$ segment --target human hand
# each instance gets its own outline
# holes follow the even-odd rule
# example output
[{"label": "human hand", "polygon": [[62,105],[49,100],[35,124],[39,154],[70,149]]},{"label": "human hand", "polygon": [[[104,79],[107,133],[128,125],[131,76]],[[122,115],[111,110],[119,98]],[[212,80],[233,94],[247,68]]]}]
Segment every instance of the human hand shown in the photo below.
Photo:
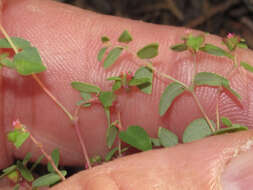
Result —
[{"label": "human hand", "polygon": [[[131,46],[134,50],[148,43],[156,41],[160,44],[159,57],[155,59],[158,68],[164,72],[170,73],[181,80],[188,80],[191,76],[193,70],[188,62],[193,62],[189,54],[177,54],[168,50],[168,47],[180,41],[181,37],[192,30],[181,28],[160,26],[101,15],[81,10],[50,1],[26,0],[8,0],[3,4],[2,23],[11,36],[20,36],[31,41],[34,46],[38,47],[44,63],[48,66],[48,71],[39,76],[56,96],[60,99],[69,110],[73,110],[79,94],[71,89],[70,82],[74,80],[83,81],[94,83],[104,88],[109,88],[109,83],[104,82],[113,70],[104,70],[96,60],[96,55],[100,47],[100,37],[105,34],[115,39],[124,29],[128,29],[133,35],[136,41]],[[220,189],[224,179],[232,179],[224,171],[236,176],[235,171],[245,167],[241,176],[248,176],[243,183],[249,190],[250,175],[252,168],[249,161],[253,155],[244,153],[237,158],[232,159],[236,152],[245,151],[252,143],[252,131],[228,135],[211,137],[200,141],[171,148],[145,152],[122,158],[76,175],[57,186],[53,189],[128,189]],[[29,127],[32,132],[44,145],[48,152],[57,146],[61,151],[63,165],[79,165],[84,162],[76,136],[69,120],[59,108],[48,98],[31,78],[18,76],[14,73],[4,70],[2,74],[2,110],[1,119],[3,131],[9,131],[13,120],[18,118]],[[154,86],[154,94],[150,97],[138,92],[133,95],[123,95],[119,97],[120,109],[123,125],[126,126],[134,124],[143,126],[151,135],[155,136],[158,126],[168,127],[181,136],[184,128],[193,119],[202,116],[190,95],[185,94],[176,102],[171,113],[162,118],[156,111],[160,96],[166,84],[158,81]],[[82,128],[82,133],[90,155],[103,154],[107,151],[105,143],[105,129],[106,120],[103,109],[96,105],[90,110],[82,110],[80,114],[80,124]],[[253,127],[252,114],[252,76],[245,73],[237,73],[232,79],[231,84],[243,97],[243,109],[234,104],[226,95],[221,104],[221,112],[229,116],[235,122],[239,122],[248,126]],[[34,157],[38,156],[38,150],[28,142],[17,152],[4,138],[5,134],[1,134],[0,168],[6,167],[14,157],[22,157],[29,151],[33,153]],[[221,74],[227,71],[229,63],[224,59],[206,55],[199,57],[200,68]],[[198,94],[202,103],[210,116],[215,117],[215,110],[212,105],[215,101],[215,91],[211,88],[204,88]],[[113,71],[116,76],[119,72],[137,69],[127,56],[120,63],[114,66]],[[238,57],[250,63],[253,55],[251,51],[240,51]],[[216,36],[209,36],[207,40],[218,45],[220,41]],[[147,115],[142,112],[143,107],[151,111]],[[232,190],[231,186],[226,188]]]}]

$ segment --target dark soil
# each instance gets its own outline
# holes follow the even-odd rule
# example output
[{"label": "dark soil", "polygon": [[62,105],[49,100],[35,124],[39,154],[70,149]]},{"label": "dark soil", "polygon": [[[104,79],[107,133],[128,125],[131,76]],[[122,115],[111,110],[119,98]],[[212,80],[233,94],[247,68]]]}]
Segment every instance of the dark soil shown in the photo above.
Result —
[{"label": "dark soil", "polygon": [[154,23],[166,25],[183,26],[202,30],[214,34],[222,36],[226,36],[228,32],[237,34],[246,39],[250,48],[253,48],[253,38],[252,34],[253,30],[253,0],[56,0],[62,2],[71,4],[100,13],[119,16]]}]

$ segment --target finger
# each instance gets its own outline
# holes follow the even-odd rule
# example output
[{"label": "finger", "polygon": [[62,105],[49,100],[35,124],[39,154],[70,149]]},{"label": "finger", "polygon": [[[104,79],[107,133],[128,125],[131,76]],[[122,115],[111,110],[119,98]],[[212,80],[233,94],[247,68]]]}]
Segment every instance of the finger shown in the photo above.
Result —
[{"label": "finger", "polygon": [[[135,62],[131,56],[125,55],[121,62],[105,71],[96,60],[97,53],[101,46],[100,39],[101,35],[107,35],[112,39],[116,40],[118,36],[124,29],[128,29],[133,35],[135,40],[129,48],[136,50],[151,42],[160,42],[159,57],[154,60],[154,64],[159,70],[187,83],[191,82],[193,57],[188,53],[179,54],[168,50],[171,45],[180,42],[182,36],[188,34],[192,30],[180,28],[160,26],[96,14],[50,1],[22,0],[23,1],[10,0],[5,5],[2,22],[10,35],[23,37],[31,41],[33,45],[39,48],[42,58],[48,69],[45,73],[38,75],[41,79],[72,113],[75,103],[80,99],[78,92],[71,89],[70,82],[74,80],[92,83],[101,86],[103,90],[109,90],[111,84],[104,81],[107,77],[118,74],[123,71],[133,71],[137,69]],[[6,132],[11,129],[11,122],[17,118],[27,125],[36,138],[42,142],[49,151],[56,147],[61,150],[64,164],[81,164],[83,160],[80,147],[71,123],[61,110],[48,97],[30,77],[21,77],[12,72],[4,70],[3,75],[3,123]],[[181,134],[186,125],[195,118],[201,117],[201,113],[190,95],[186,93],[178,99],[170,110],[163,118],[158,115],[158,105],[160,96],[168,81],[161,80],[155,75],[153,93],[150,97],[140,92],[121,94],[119,98],[121,117],[124,128],[130,125],[142,125],[151,135],[155,136],[158,126],[163,126],[171,129],[178,134]],[[251,102],[252,96],[252,77],[245,73],[237,73],[232,77],[231,86],[241,94],[243,109],[226,94],[222,94],[220,107],[222,115],[230,117],[232,121],[244,124],[252,127],[252,106]],[[107,150],[105,142],[106,119],[102,106],[96,105],[91,108],[82,110],[80,114],[81,131],[88,149],[89,155],[104,154]],[[218,58],[201,53],[198,57],[199,71],[209,71],[224,75],[231,67],[231,63],[226,58]],[[215,119],[215,89],[204,87],[196,90],[201,102],[211,119]],[[38,149],[30,143],[26,143],[18,152],[8,144],[8,150],[11,155],[20,157],[29,151],[38,155]],[[252,53],[248,51],[238,51],[238,58],[249,62],[252,57]],[[220,39],[209,34],[206,40],[219,45]],[[116,29],[111,31],[112,27]]]},{"label": "finger", "polygon": [[170,148],[149,151],[118,159],[107,164],[104,164],[91,170],[81,172],[73,176],[66,181],[54,187],[53,190],[82,189],[97,190],[102,189],[107,190],[116,190],[153,189],[162,190],[166,189],[175,190],[179,189],[184,190],[192,189],[197,190],[236,189],[240,190],[252,188],[251,174],[253,169],[251,162],[253,155],[251,146],[253,142],[252,138],[253,132],[249,131],[230,135],[218,136],[211,137],[192,143],[177,146]]}]

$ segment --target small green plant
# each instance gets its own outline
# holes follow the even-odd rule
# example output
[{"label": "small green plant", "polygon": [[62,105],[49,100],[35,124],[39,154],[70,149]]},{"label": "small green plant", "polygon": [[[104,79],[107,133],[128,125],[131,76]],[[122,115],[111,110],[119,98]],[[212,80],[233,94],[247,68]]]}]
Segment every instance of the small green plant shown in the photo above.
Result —
[{"label": "small green plant", "polygon": [[[29,169],[27,165],[32,156],[31,153],[27,153],[23,161],[18,160],[16,163],[10,166],[2,171],[3,175],[0,175],[0,179],[6,176],[11,182],[15,184],[14,189],[18,189],[21,186],[35,189],[38,187],[50,186],[55,184],[61,180],[65,180],[64,176],[68,173],[64,170],[58,170],[60,155],[58,148],[52,151],[51,155],[48,155],[43,146],[40,142],[36,140],[34,136],[26,129],[28,128],[17,119],[13,124],[14,129],[8,133],[8,141],[12,142],[14,146],[19,149],[29,137],[33,143],[39,148],[42,154],[33,165]],[[42,160],[45,157],[48,161],[48,165],[47,167],[49,174],[44,175],[36,179],[34,177],[32,173],[33,171]]]},{"label": "small green plant", "polygon": [[[235,90],[231,88],[229,80],[234,72],[240,68],[244,69],[252,73],[253,67],[249,64],[243,61],[239,63],[234,53],[237,48],[247,48],[244,40],[235,35],[230,34],[221,42],[225,45],[226,49],[205,42],[205,35],[199,35],[195,36],[191,34],[182,38],[182,43],[174,45],[170,49],[174,51],[181,52],[188,51],[194,57],[194,73],[190,84],[188,85],[170,75],[160,72],[153,63],[152,59],[159,55],[159,43],[151,43],[134,52],[127,45],[133,42],[133,38],[130,33],[126,30],[118,37],[117,43],[112,44],[109,37],[104,36],[100,39],[103,45],[98,53],[97,58],[106,70],[115,64],[119,64],[119,58],[125,51],[131,54],[139,61],[135,61],[139,68],[134,72],[130,71],[106,79],[113,84],[111,90],[107,91],[96,85],[78,81],[71,82],[71,86],[80,93],[81,100],[76,103],[76,110],[72,115],[46,87],[36,74],[46,71],[46,67],[42,63],[38,50],[27,41],[23,39],[15,37],[9,37],[4,29],[0,24],[0,29],[6,39],[0,39],[0,49],[13,49],[14,55],[6,53],[0,54],[0,68],[14,69],[19,74],[23,76],[32,76],[45,93],[53,100],[72,122],[83,151],[84,161],[85,166],[89,168],[94,165],[109,161],[124,154],[131,146],[143,152],[158,147],[170,147],[179,143],[179,138],[172,132],[165,128],[159,126],[156,138],[150,137],[146,131],[141,126],[133,125],[126,127],[122,125],[120,113],[117,108],[117,98],[119,93],[128,93],[134,89],[138,89],[147,96],[152,94],[154,80],[160,80],[159,76],[169,81],[161,96],[157,110],[162,118],[171,107],[173,103],[185,92],[189,92],[192,96],[203,116],[192,121],[186,127],[182,139],[183,143],[191,142],[209,136],[245,130],[248,128],[239,124],[233,124],[228,117],[220,116],[219,105],[219,100],[222,93],[228,93],[232,96],[234,100],[240,103],[241,97]],[[38,159],[30,169],[27,164],[31,156],[29,152],[23,161],[18,161],[11,166],[3,170],[0,178],[6,177],[12,181],[15,185],[14,189],[24,186],[35,189],[44,186],[51,186],[61,180],[65,180],[66,170],[58,170],[59,158],[59,150],[55,149],[49,156],[45,151],[42,144],[37,141],[31,134],[26,126],[17,121],[13,123],[14,129],[7,134],[9,140],[16,148],[20,148],[25,141],[29,139],[39,148],[43,156]],[[103,107],[107,120],[106,143],[109,151],[105,157],[98,155],[89,158],[80,130],[78,122],[80,109],[89,109],[94,103],[99,104]],[[225,57],[231,61],[232,65],[232,69],[224,76],[209,72],[198,72],[198,68],[197,57],[200,52],[218,56]],[[216,117],[215,122],[210,119],[200,102],[195,90],[201,86],[208,86],[213,88],[217,88]],[[48,160],[48,174],[42,176],[36,179],[33,176],[32,171],[44,157]],[[117,119],[112,122],[111,113],[116,113]],[[123,147],[122,142],[128,145]]]}]

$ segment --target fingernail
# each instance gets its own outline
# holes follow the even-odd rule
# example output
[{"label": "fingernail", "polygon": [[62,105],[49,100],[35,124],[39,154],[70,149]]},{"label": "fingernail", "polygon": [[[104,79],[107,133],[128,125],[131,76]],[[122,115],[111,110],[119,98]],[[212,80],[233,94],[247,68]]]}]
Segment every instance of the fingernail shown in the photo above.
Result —
[{"label": "fingernail", "polygon": [[119,190],[118,186],[114,180],[110,177],[106,175],[101,175],[103,176],[96,176],[92,178],[92,179],[88,181],[84,189],[87,190],[85,189],[92,190]]},{"label": "fingernail", "polygon": [[232,159],[228,165],[227,165],[221,178],[221,182],[223,189],[224,190],[248,190],[253,189],[253,150],[248,150],[250,151],[241,153],[236,157]]}]

